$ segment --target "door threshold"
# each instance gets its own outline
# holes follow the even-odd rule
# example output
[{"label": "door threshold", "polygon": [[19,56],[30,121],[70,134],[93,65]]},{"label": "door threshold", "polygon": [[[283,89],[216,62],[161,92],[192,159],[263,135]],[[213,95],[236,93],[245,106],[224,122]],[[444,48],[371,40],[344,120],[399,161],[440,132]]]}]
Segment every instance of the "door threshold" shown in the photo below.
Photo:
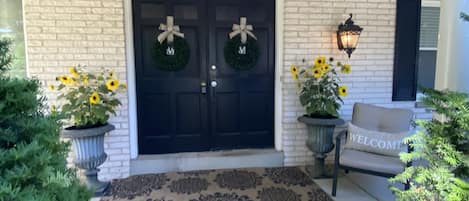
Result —
[{"label": "door threshold", "polygon": [[130,174],[134,175],[155,173],[178,172],[201,170],[219,169],[240,168],[263,167],[279,167],[283,166],[283,152],[272,149],[242,149],[240,150],[230,150],[206,152],[175,153],[173,154],[147,155],[139,155],[137,158],[130,161]]}]

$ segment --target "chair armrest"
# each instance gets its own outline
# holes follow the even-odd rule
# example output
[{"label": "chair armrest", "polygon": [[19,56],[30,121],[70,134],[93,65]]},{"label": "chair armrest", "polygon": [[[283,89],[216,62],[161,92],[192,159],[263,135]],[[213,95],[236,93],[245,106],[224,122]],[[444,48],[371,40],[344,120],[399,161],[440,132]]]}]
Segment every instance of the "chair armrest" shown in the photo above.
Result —
[{"label": "chair armrest", "polygon": [[347,135],[347,130],[344,130],[340,132],[336,137],[336,146],[340,146],[340,141],[341,143],[342,136]]},{"label": "chair armrest", "polygon": [[335,146],[335,159],[334,163],[337,165],[339,164],[340,150],[341,144],[341,140],[342,136],[346,135],[347,134],[347,130],[345,130],[341,131],[336,137]]}]

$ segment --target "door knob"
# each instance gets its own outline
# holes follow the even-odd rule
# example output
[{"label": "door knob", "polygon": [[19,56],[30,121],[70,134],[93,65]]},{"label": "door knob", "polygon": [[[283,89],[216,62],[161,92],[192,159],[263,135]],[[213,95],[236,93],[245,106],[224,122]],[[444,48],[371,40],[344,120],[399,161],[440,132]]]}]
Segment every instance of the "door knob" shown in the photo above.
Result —
[{"label": "door knob", "polygon": [[217,69],[216,65],[212,65],[211,68],[212,70],[216,70]]},{"label": "door knob", "polygon": [[216,87],[217,85],[217,81],[213,80],[212,82],[211,80],[211,87]]}]

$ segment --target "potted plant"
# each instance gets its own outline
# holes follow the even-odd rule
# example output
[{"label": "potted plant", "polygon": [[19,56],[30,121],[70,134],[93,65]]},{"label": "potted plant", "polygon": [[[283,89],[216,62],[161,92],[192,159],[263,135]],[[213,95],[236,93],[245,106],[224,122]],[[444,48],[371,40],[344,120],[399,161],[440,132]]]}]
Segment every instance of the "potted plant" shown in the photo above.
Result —
[{"label": "potted plant", "polygon": [[62,137],[71,139],[75,154],[74,163],[77,167],[85,170],[86,180],[87,185],[90,189],[95,190],[96,195],[104,192],[110,183],[98,181],[97,176],[98,171],[97,167],[106,161],[107,156],[104,150],[104,134],[111,131],[116,128],[108,122],[110,115],[116,115],[115,110],[121,103],[116,97],[117,93],[127,88],[125,84],[120,84],[113,71],[103,69],[100,73],[96,74],[85,72],[81,66],[69,68],[70,74],[58,76],[56,79],[59,83],[57,85],[49,84],[49,90],[59,90],[58,101],[63,104],[58,108],[52,106],[52,110],[61,114],[67,119],[69,126],[63,129],[61,133]]},{"label": "potted plant", "polygon": [[332,63],[334,58],[330,58],[327,62],[325,57],[320,56],[315,58],[313,67],[299,69],[296,65],[291,65],[291,71],[293,78],[296,82],[299,95],[300,104],[306,109],[306,114],[298,118],[299,121],[306,124],[308,131],[308,137],[305,145],[314,153],[315,161],[315,167],[312,173],[315,178],[324,177],[324,161],[327,155],[334,147],[333,140],[335,126],[345,124],[344,120],[340,119],[338,111],[343,102],[341,96],[347,96],[347,87],[344,85],[339,85],[340,81],[338,71],[347,74],[352,70],[350,64],[343,64],[339,62],[334,66]]}]

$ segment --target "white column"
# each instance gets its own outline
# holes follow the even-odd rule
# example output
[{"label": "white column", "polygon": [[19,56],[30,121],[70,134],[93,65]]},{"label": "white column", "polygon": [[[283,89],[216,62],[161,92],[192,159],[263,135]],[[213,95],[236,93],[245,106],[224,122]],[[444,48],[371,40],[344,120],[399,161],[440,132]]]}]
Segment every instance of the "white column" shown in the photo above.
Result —
[{"label": "white column", "polygon": [[447,89],[469,93],[469,22],[463,20],[459,17],[461,12],[469,13],[469,0],[442,0],[440,8],[440,24],[437,61],[436,71],[435,86],[436,89]]},{"label": "white column", "polygon": [[469,93],[469,22],[463,21],[460,17],[461,12],[469,13],[469,0],[441,0],[439,36],[437,60],[435,84],[435,89],[447,89]]}]

